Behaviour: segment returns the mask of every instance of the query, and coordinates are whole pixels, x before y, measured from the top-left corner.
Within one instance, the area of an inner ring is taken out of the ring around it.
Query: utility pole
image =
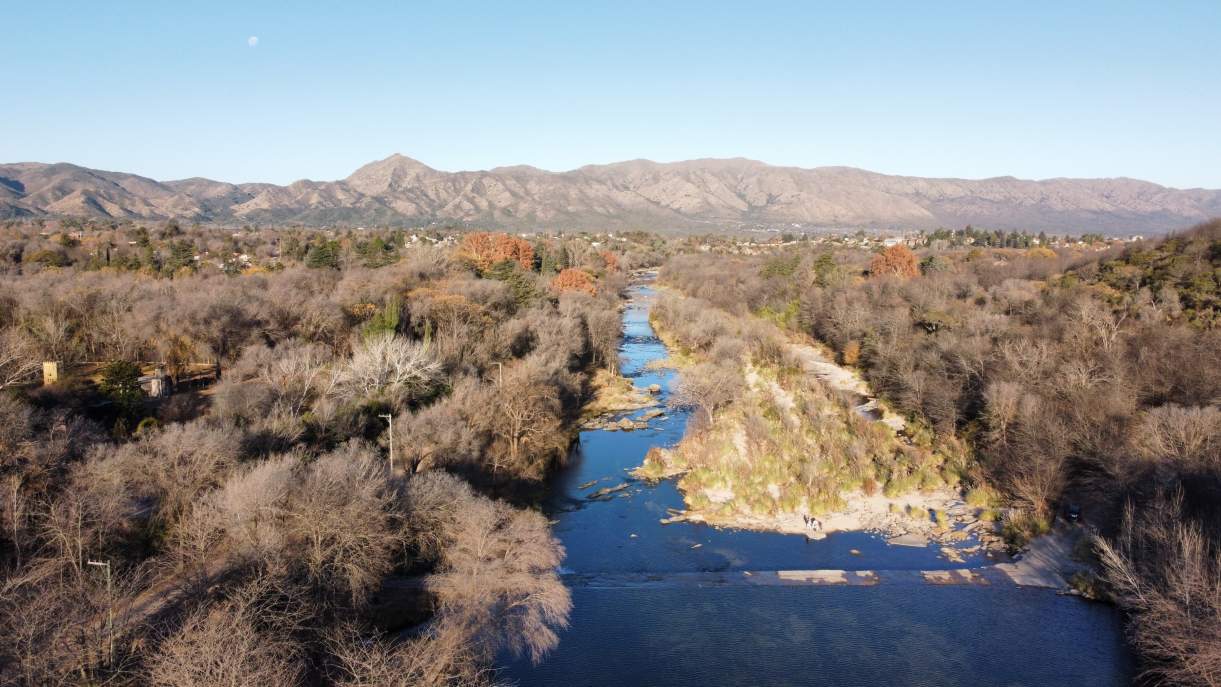
[[[108,666],[113,666],[114,662],[114,603],[112,589],[112,584],[111,565],[109,561],[101,561],[87,560],[87,565],[102,568],[105,570],[107,594],[108,616],[108,628],[107,632],[108,646]]]
[[[387,421],[389,430],[389,466],[391,474],[393,474],[393,449],[394,445],[393,440],[393,414],[382,414],[378,416]]]
[[[498,388],[503,386],[503,362],[494,362],[498,367]]]

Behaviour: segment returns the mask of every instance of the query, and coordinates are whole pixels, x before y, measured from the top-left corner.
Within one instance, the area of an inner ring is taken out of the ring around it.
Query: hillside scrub
[[[82,227],[55,265],[7,253],[0,270],[0,632],[0,682],[17,684],[368,684],[442,685],[491,683],[490,664],[505,649],[538,659],[553,647],[570,611],[568,592],[554,572],[564,554],[541,515],[514,503],[566,456],[595,374],[613,372],[619,336],[619,294],[627,283],[622,268],[653,260],[657,247],[634,240],[609,258],[583,238],[482,236],[466,241],[436,234],[410,238],[403,232],[220,231],[167,225]],[[564,267],[582,269],[598,287],[591,293],[554,293],[548,288],[560,256]],[[139,376],[164,373],[174,389],[169,398],[147,398]],[[0,230],[35,248],[49,240],[34,226],[6,224]],[[60,363],[60,382],[36,387],[42,360]],[[405,596],[419,612],[388,618],[378,609]]]

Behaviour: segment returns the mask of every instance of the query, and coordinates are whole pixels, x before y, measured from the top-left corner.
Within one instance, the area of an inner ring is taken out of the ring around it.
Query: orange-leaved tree
[[[593,276],[583,270],[576,268],[565,268],[551,282],[551,289],[557,293],[570,292],[584,292],[592,295],[596,293],[596,285]]]
[[[529,242],[503,233],[474,232],[464,235],[460,248],[460,255],[482,273],[498,263],[508,261],[517,262],[523,269],[530,270],[534,268],[534,250]]]
[[[602,251],[600,254],[608,271],[618,271],[619,267],[619,258],[612,251]]]
[[[887,248],[874,256],[870,264],[870,274],[874,277],[893,275],[903,278],[913,277],[920,274],[919,263],[913,252],[905,246],[900,244]]]

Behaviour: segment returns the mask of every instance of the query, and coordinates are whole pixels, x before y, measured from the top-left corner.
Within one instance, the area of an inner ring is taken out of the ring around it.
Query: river
[[[816,542],[797,536],[717,529],[697,524],[660,524],[668,509],[684,507],[673,480],[654,485],[632,481],[627,489],[596,500],[587,498],[594,490],[630,481],[626,471],[639,465],[651,445],[670,446],[681,440],[688,415],[680,410],[635,432],[596,430],[582,432],[569,465],[553,477],[544,507],[567,554],[562,571],[575,603],[569,628],[561,632],[560,645],[539,664],[507,659],[501,677],[525,686],[678,685],[972,685],[1113,685],[1130,683],[1131,661],[1122,639],[1118,613],[1108,606],[1013,584],[929,585],[914,571],[989,565],[981,555],[955,565],[938,556],[937,549],[891,546],[878,536],[860,532],[836,533]],[[647,365],[669,355],[647,321],[654,291],[646,284],[637,284],[625,312],[620,371],[640,388],[659,383],[665,399],[674,373]],[[888,571],[877,584],[820,585],[775,583],[775,570]]]

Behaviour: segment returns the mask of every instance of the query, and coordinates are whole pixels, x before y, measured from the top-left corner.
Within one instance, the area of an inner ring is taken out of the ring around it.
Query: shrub
[[[997,495],[995,491],[986,485],[978,485],[968,490],[965,496],[965,502],[970,506],[976,508],[992,508],[997,502]]]
[[[874,496],[878,491],[878,482],[871,476],[864,478],[861,484],[861,491],[867,496]]]
[[[841,361],[843,365],[854,366],[860,362],[861,348],[860,342],[852,339],[845,344],[841,351]]]

